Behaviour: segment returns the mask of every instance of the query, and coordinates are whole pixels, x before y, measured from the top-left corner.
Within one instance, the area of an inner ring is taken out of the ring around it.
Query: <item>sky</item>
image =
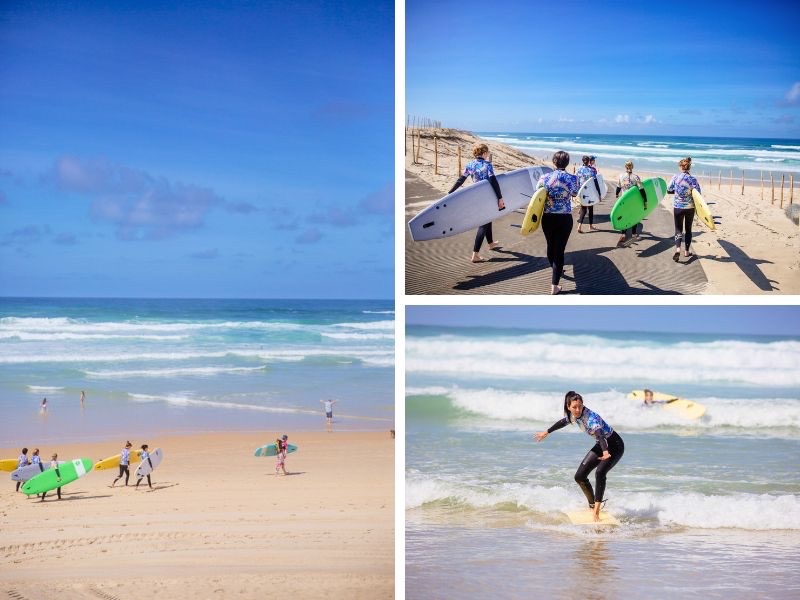
[[[0,296],[292,298],[392,298],[394,293],[393,222],[394,174],[394,6],[392,2],[270,2],[26,1],[0,2]]]
[[[800,16],[800,3],[770,0],[755,3],[714,0],[684,3],[626,0],[539,2],[500,0],[474,10],[455,0],[432,3],[421,0],[406,0],[406,113],[441,121],[443,126],[484,131],[800,138],[800,38],[796,35]]]
[[[406,325],[512,328],[543,330],[572,331],[584,333],[601,332],[649,332],[740,335],[800,336],[800,306],[677,306],[630,305],[620,306],[408,306],[406,310]]]

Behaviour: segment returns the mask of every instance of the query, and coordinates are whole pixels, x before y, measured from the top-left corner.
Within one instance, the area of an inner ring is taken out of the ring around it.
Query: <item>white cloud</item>
[[[653,115],[649,114],[644,117],[643,122],[646,124],[656,123],[658,122],[656,118]]]
[[[796,104],[800,103],[800,81],[794,83],[786,95],[786,101],[790,104]]]
[[[615,122],[618,123],[629,123],[630,119],[629,115],[625,114],[618,114],[615,118]]]
[[[558,122],[562,123],[566,122],[570,122],[569,123],[576,121],[575,120],[574,118],[560,117],[559,116]]]

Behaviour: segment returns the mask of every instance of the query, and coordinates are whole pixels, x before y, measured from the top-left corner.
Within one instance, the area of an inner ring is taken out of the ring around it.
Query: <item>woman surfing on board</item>
[[[597,442],[584,458],[575,474],[575,480],[587,498],[590,510],[594,511],[594,521],[600,521],[599,515],[605,490],[607,473],[617,464],[624,452],[624,444],[622,438],[596,413],[584,406],[581,395],[573,391],[566,392],[563,409],[565,416],[546,431],[536,433],[533,438],[540,443],[551,433],[571,423],[575,424],[589,435],[594,437]],[[588,475],[596,468],[595,490],[593,490]]]

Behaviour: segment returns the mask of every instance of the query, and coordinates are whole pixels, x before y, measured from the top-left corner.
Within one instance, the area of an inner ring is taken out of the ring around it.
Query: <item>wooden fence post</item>
[[[729,187],[729,192],[732,192],[733,173],[733,170],[732,168],[730,172]]]
[[[760,171],[761,187],[761,199],[763,202],[764,196],[764,187],[763,170]]]
[[[460,176],[462,172],[462,164],[461,151],[461,147],[459,143],[458,148],[458,169],[457,176]]]
[[[435,175],[438,175],[438,137],[434,132],[434,151],[435,155],[434,170]]]
[[[793,205],[793,198],[794,178],[794,174],[790,175],[790,198],[789,203]]]
[[[721,190],[721,170],[719,171],[718,180],[718,190]]]
[[[741,195],[744,195],[745,182],[744,181],[745,177],[744,174],[744,170],[742,170],[742,174],[741,191]]]
[[[780,208],[783,208],[784,190],[784,186],[785,174],[782,174],[781,182],[780,199]]]
[[[772,188],[771,195],[771,204],[773,204],[774,206],[775,196],[775,192],[774,177],[772,172],[770,172],[771,190]]]

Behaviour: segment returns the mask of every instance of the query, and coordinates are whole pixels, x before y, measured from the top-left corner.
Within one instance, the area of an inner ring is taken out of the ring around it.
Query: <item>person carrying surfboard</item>
[[[276,475],[280,475],[281,470],[283,475],[287,475],[285,468],[285,461],[288,451],[288,437],[285,433],[282,437],[276,440]]]
[[[141,451],[140,458],[141,462],[147,461],[150,467],[151,473],[154,468],[148,451],[148,444],[143,444],[141,447]],[[148,483],[149,488],[152,489],[151,479],[150,472],[146,476]],[[136,482],[135,489],[138,489],[138,485],[144,477],[139,477]]]
[[[619,198],[620,194],[635,186],[639,188],[645,208],[647,207],[647,198],[642,186],[641,178],[637,175],[633,173],[634,163],[628,160],[624,165],[626,172],[619,175],[617,188],[616,186],[615,198]],[[638,241],[643,225],[640,223],[628,229],[623,230],[618,241],[617,246],[621,245],[632,237]]]
[[[449,191],[448,195],[456,190],[471,176],[474,182],[488,180],[497,198],[498,211],[504,210],[505,206],[499,184],[493,170],[491,162],[491,154],[486,143],[476,143],[472,151],[474,159],[467,163],[463,172]],[[493,240],[492,227],[492,222],[479,226],[476,234],[471,261],[475,263],[486,260],[478,254],[485,237],[489,248],[493,250],[500,246],[500,241]]]
[[[582,159],[583,166],[577,169],[575,175],[578,179],[579,188],[588,180],[594,178],[594,183],[599,196],[602,197],[599,184],[596,178],[597,174],[597,170],[593,165],[595,158],[594,156],[584,155]],[[589,220],[589,226],[591,231],[599,230],[593,226],[593,206],[585,206],[581,205],[579,214],[577,232],[582,233],[582,225],[588,210]]]
[[[533,435],[536,441],[541,442],[551,433],[572,423],[597,440],[596,444],[590,449],[579,466],[574,478],[583,492],[594,515],[595,521],[599,521],[608,472],[618,463],[624,453],[624,442],[617,432],[595,412],[584,406],[581,395],[573,391],[567,391],[563,407],[565,417],[555,423],[547,430]],[[589,473],[596,469],[594,491],[588,477]]]
[[[113,480],[111,488],[113,488],[115,484],[124,474],[125,476],[125,486],[128,486],[129,476],[130,450],[133,444],[129,441],[126,441],[125,447],[121,450],[119,468],[119,475]]]
[[[30,462],[27,455],[28,451],[28,447],[23,447],[21,453],[18,458],[18,462],[17,467],[18,469],[27,466]],[[16,485],[16,492],[19,492],[20,487],[22,482],[17,480]]]
[[[537,189],[544,187],[548,191],[541,222],[541,227],[547,243],[547,258],[552,270],[551,281],[551,294],[558,294],[562,289],[558,284],[563,273],[565,249],[572,230],[573,220],[572,216],[571,197],[577,196],[580,187],[576,176],[568,173],[564,170],[569,164],[570,158],[568,153],[564,151],[558,151],[553,156],[553,163],[556,170],[542,176],[538,181]]]
[[[60,474],[58,460],[57,461],[58,456],[57,453],[54,453],[51,458],[50,468],[55,470],[56,475],[58,481],[61,481],[61,476]],[[60,486],[56,488],[57,496],[58,500],[61,500],[61,488]],[[43,492],[41,496],[41,501],[43,502],[45,498],[47,492]]]
[[[696,189],[698,193],[702,193],[699,183],[689,172],[691,167],[691,158],[687,157],[679,161],[678,165],[682,172],[673,176],[668,184],[667,193],[675,195],[673,206],[675,236],[675,251],[672,258],[675,262],[679,261],[681,241],[682,237],[685,244],[684,257],[692,256],[689,250],[692,238],[692,224],[695,214],[695,208],[692,190]]]

